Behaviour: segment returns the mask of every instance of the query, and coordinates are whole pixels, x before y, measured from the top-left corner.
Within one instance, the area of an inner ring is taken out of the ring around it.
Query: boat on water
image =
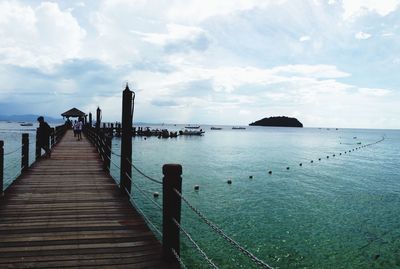
[[[232,129],[235,130],[242,130],[247,129],[245,127],[235,126],[233,126]]]
[[[185,126],[185,128],[190,129],[198,129],[201,127],[199,126],[192,126],[188,125],[190,126]]]
[[[214,130],[222,130],[222,128],[220,127],[212,127],[209,129]]]
[[[179,131],[179,135],[194,136],[202,136],[205,132],[201,129],[199,130],[189,130]]]
[[[20,123],[20,126],[33,126],[33,123]]]

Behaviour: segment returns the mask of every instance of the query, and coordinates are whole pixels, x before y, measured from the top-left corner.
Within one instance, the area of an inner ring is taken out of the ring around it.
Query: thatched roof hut
[[[61,114],[61,116],[68,118],[73,117],[85,117],[86,115],[85,113],[80,110],[76,108],[73,108]]]

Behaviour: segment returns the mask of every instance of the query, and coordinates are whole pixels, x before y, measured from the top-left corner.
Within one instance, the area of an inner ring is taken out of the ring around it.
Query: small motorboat
[[[209,129],[214,130],[222,130],[222,128],[218,127],[212,127]]]
[[[235,130],[242,130],[247,129],[245,127],[235,126],[233,126],[232,129]]]
[[[33,126],[33,123],[20,123],[20,126]]]

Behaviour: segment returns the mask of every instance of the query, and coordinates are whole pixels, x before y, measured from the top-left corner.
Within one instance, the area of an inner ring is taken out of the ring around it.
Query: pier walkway
[[[121,195],[120,190],[113,180],[103,169],[103,164],[95,148],[84,137],[82,141],[77,141],[70,130],[54,148],[50,159],[42,159],[29,168],[7,191],[4,199],[0,204],[0,268],[169,268],[162,260],[162,246],[149,229],[141,217],[130,204],[127,197]]]

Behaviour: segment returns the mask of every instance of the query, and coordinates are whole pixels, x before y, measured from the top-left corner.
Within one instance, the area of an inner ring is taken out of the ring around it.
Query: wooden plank
[[[7,190],[4,200],[0,207],[0,268],[163,268],[170,268],[169,264],[164,263],[161,257],[162,249],[160,243],[149,229],[143,220],[130,204],[128,199],[121,194],[113,179],[103,171],[103,166],[96,150],[86,139],[77,142],[69,130],[66,135],[53,151],[51,159],[44,159],[37,162]]]

